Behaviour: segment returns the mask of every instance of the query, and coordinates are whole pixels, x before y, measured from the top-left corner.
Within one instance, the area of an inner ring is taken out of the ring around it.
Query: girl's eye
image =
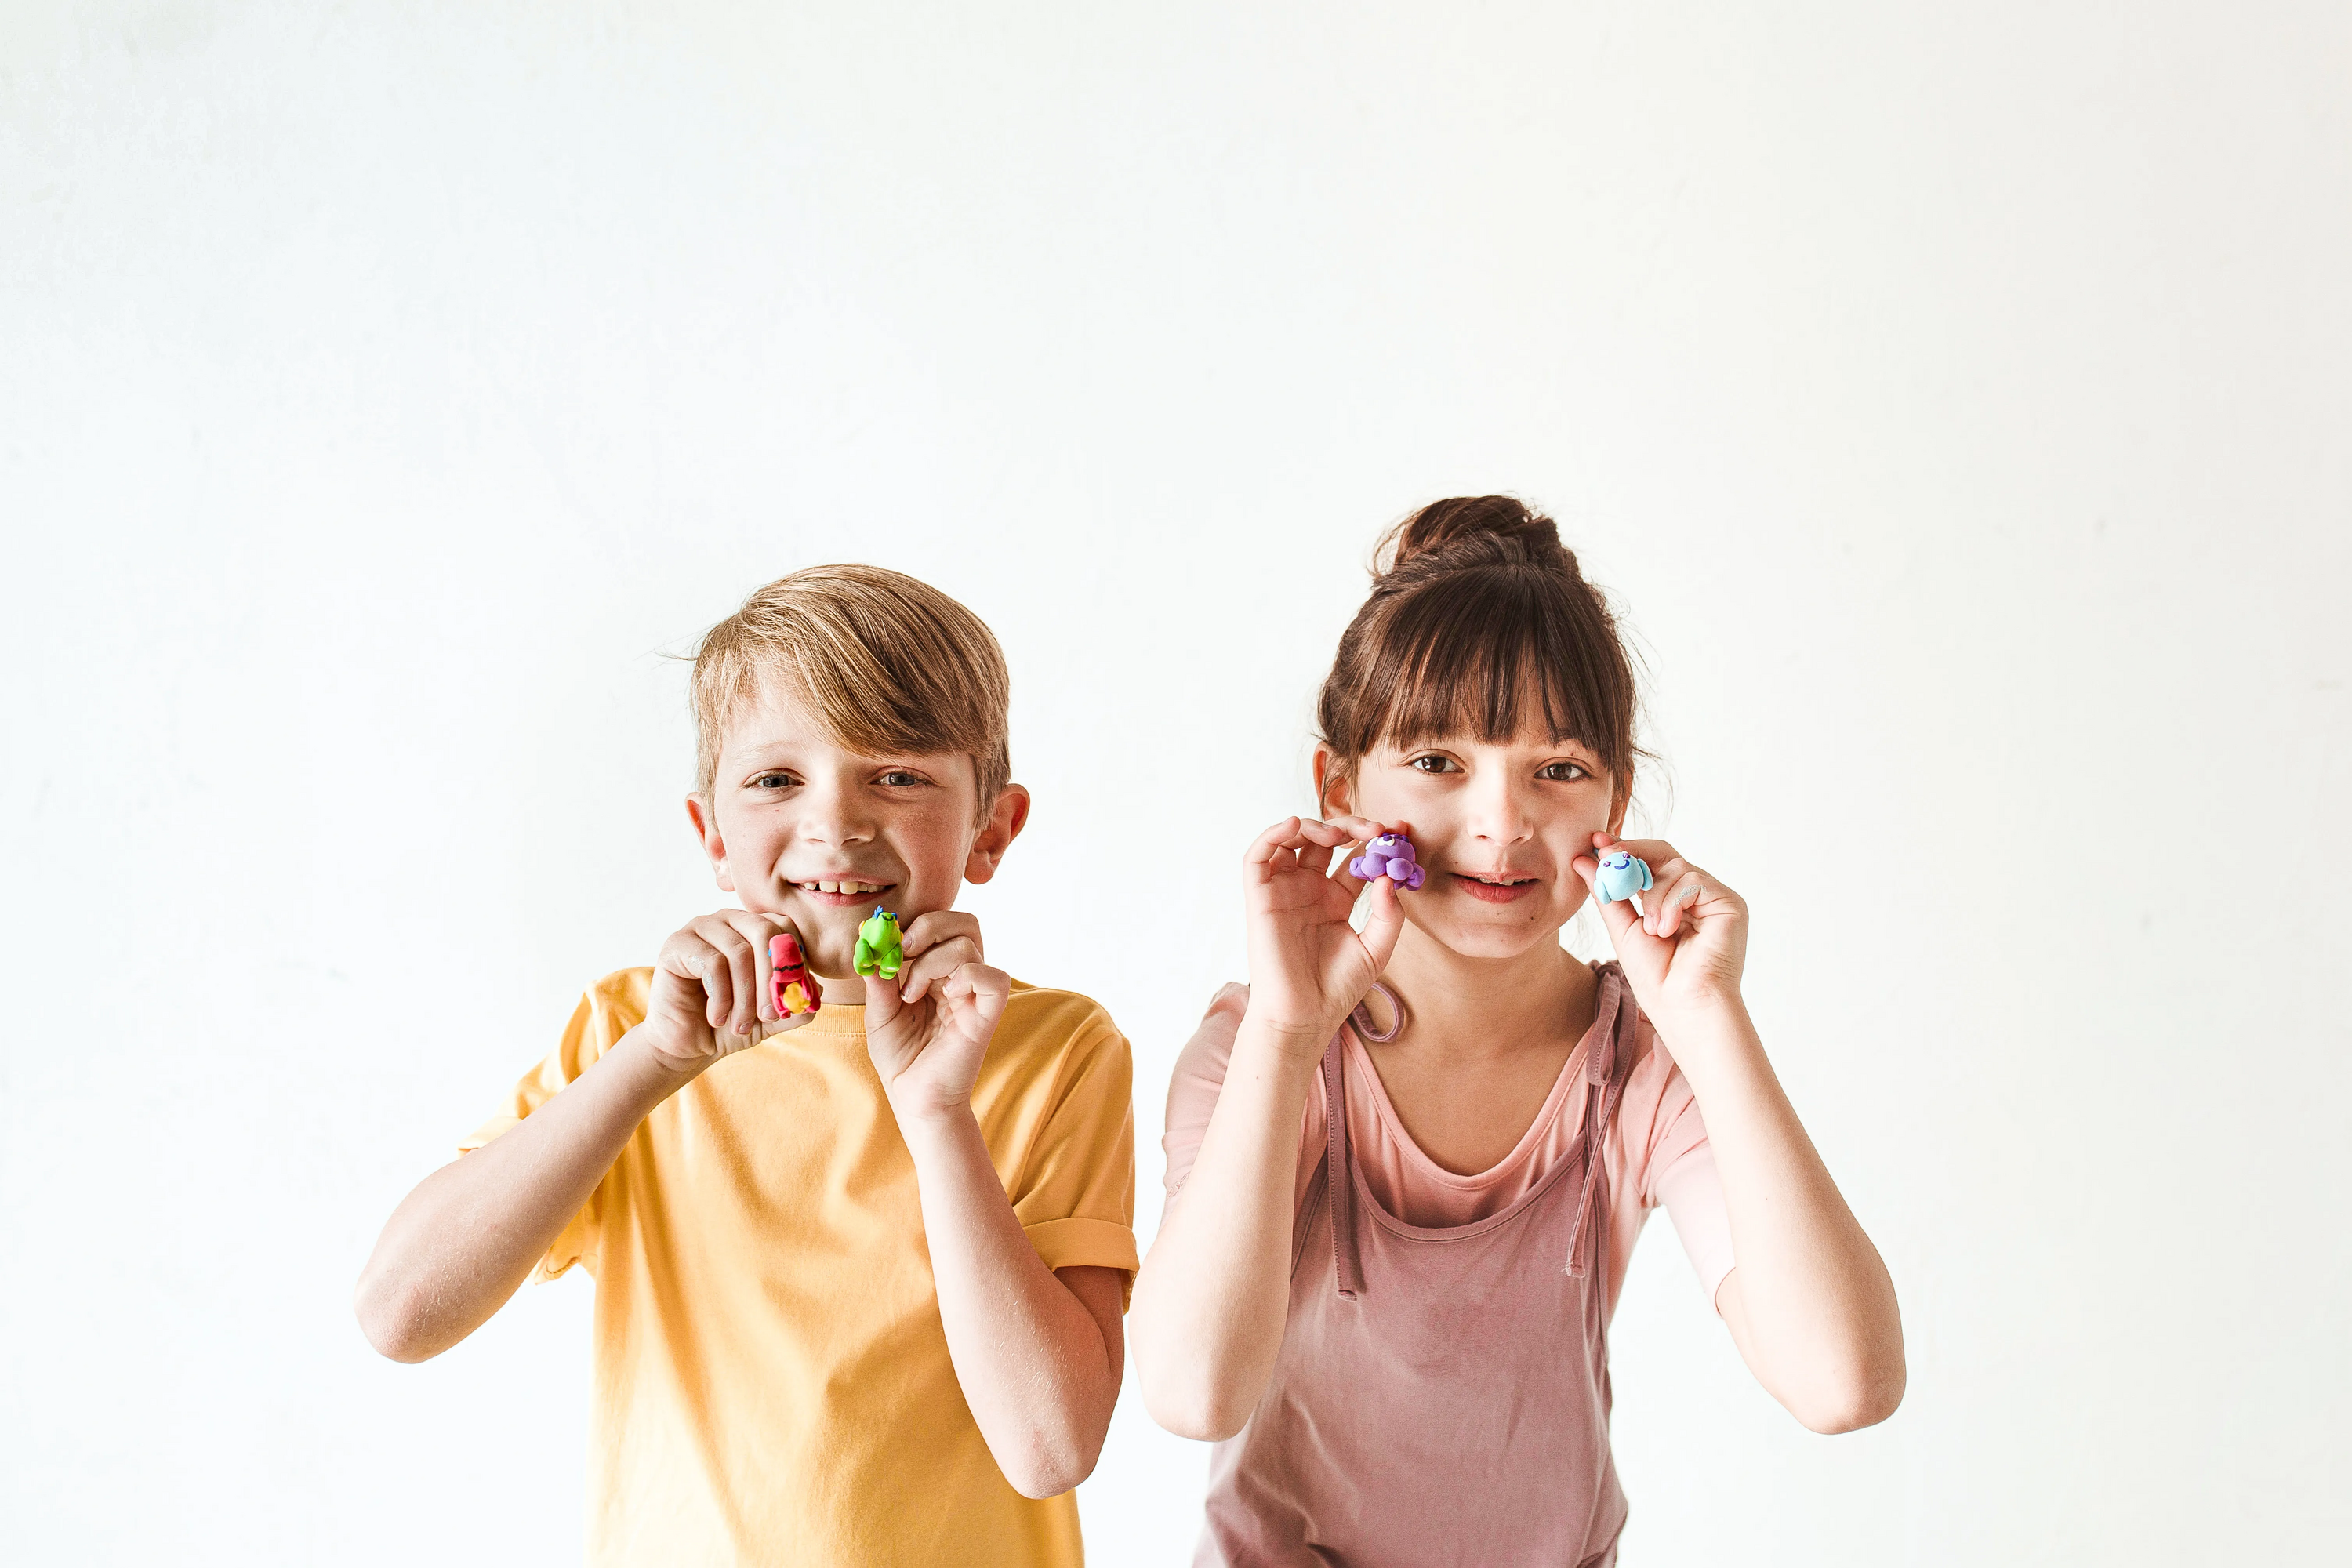
[[[1450,758],[1437,754],[1425,754],[1412,759],[1408,765],[1419,771],[1431,773],[1443,773],[1460,771],[1459,764]]]
[[[1570,762],[1559,762],[1547,765],[1539,772],[1539,778],[1554,782],[1571,782],[1591,776],[1580,764]]]

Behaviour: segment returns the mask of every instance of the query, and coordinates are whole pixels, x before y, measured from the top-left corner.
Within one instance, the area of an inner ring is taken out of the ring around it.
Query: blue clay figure
[[[1631,899],[1638,912],[1642,908],[1637,893],[1653,889],[1654,881],[1651,870],[1645,862],[1622,848],[1612,848],[1601,855],[1593,887],[1602,903]]]
[[[1425,870],[1417,862],[1413,845],[1401,834],[1382,834],[1369,841],[1362,854],[1349,862],[1349,873],[1368,882],[1385,876],[1402,890],[1418,890],[1425,881]]]

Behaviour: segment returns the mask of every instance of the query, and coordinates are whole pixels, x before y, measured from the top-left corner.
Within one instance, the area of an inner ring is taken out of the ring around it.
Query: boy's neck
[[[1555,1042],[1564,1034],[1573,1040],[1590,1025],[1599,987],[1591,968],[1559,947],[1556,933],[1512,958],[1465,958],[1408,923],[1383,975],[1384,982],[1406,1003],[1409,1023],[1394,1046],[1464,1061],[1489,1059]]]

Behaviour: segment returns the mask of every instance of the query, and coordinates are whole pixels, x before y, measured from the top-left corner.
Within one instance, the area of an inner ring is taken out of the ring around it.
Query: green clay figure
[[[853,962],[856,972],[862,976],[872,976],[878,973],[884,978],[896,980],[902,966],[901,932],[894,914],[877,905],[873,913],[860,924]]]

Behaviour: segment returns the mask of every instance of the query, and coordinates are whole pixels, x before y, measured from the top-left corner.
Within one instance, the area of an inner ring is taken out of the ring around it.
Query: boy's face
[[[962,883],[988,881],[1028,814],[1027,791],[1009,785],[983,821],[977,811],[975,759],[961,753],[866,756],[830,739],[799,695],[769,682],[727,727],[709,796],[689,796],[687,807],[722,889],[735,893],[746,909],[789,918],[799,932],[813,969],[829,981],[851,977],[857,926],[878,905],[894,911],[903,928],[921,914],[951,908]]]
[[[1360,760],[1353,780],[1333,780],[1327,795],[1331,810],[1408,826],[1418,862],[1429,872],[1423,889],[1402,896],[1401,905],[1409,924],[1465,957],[1515,957],[1539,940],[1551,941],[1588,898],[1588,888],[1571,867],[1577,857],[1592,853],[1592,834],[1613,829],[1611,779],[1589,746],[1525,734],[1502,745],[1458,736],[1405,749],[1383,744]],[[1328,753],[1318,753],[1318,776],[1329,768]]]

